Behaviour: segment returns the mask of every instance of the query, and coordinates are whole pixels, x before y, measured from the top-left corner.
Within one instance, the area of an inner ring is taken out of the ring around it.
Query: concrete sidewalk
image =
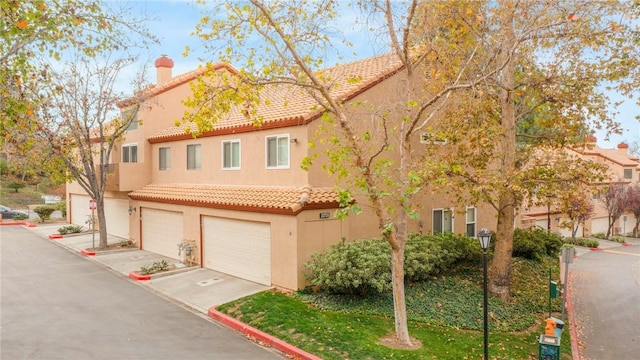
[[[269,289],[270,287],[231,276],[208,269],[193,266],[182,268],[165,273],[152,275],[150,280],[139,281],[140,284],[181,303],[203,314],[208,314],[209,308],[246,296]],[[126,277],[133,271],[138,271],[140,267],[164,260],[170,264],[179,263],[178,260],[159,255],[145,250],[135,249],[125,249],[105,252],[96,252],[95,256],[87,256],[87,260],[94,261],[111,270]],[[51,240],[73,252],[81,254],[82,250],[92,248],[94,243],[98,246],[99,234],[95,233],[95,240],[92,234],[72,234]],[[56,234],[60,224],[41,224],[36,227],[29,227],[28,229],[47,239],[52,235]],[[108,235],[108,244],[114,244],[128,240],[116,236]]]

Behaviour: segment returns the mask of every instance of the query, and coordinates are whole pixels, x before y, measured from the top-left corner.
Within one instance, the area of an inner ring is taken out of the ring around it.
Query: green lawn
[[[423,344],[418,350],[402,350],[392,349],[379,343],[380,338],[393,332],[393,312],[390,294],[364,297],[348,297],[309,292],[300,292],[288,295],[277,292],[264,292],[222,305],[218,309],[246,323],[325,359],[481,359],[483,351],[481,273],[468,268],[449,275],[435,278],[428,282],[408,285],[406,290],[410,334]],[[537,359],[539,334],[544,332],[543,320],[548,316],[548,275],[550,266],[557,278],[557,260],[547,259],[542,263],[514,259],[513,300],[507,303],[491,298],[489,306],[490,318],[489,352],[492,359]],[[562,338],[562,359],[571,359],[569,332],[566,325]],[[555,298],[551,305],[554,313],[560,311],[560,300]]]

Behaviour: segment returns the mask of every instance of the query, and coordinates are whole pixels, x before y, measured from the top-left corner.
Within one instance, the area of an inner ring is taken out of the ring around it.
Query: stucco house
[[[609,224],[608,213],[602,201],[600,192],[609,184],[618,183],[633,185],[640,184],[640,159],[630,154],[626,143],[619,143],[615,149],[607,149],[597,146],[595,137],[590,136],[586,140],[584,146],[566,150],[575,156],[582,159],[605,165],[608,171],[605,181],[589,185],[593,194],[592,202],[594,206],[594,211],[591,217],[578,227],[577,236],[583,237],[599,233],[606,233]],[[561,213],[553,205],[554,201],[552,193],[548,206],[529,207],[524,209],[517,225],[519,227],[539,226],[545,229],[550,226],[551,231],[567,237],[571,236],[571,229],[560,226],[566,219],[566,215]],[[626,211],[613,225],[613,235],[622,235],[631,231],[637,220],[631,211]]]
[[[271,101],[259,109],[264,121],[258,128],[237,109],[215,123],[212,129],[194,137],[174,122],[183,116],[185,108],[181,101],[191,94],[189,83],[202,74],[203,69],[172,77],[173,61],[164,56],[156,61],[158,83],[149,90],[149,99],[138,113],[139,122],[130,128],[117,152],[113,152],[105,197],[108,233],[133,240],[141,248],[179,260],[187,247],[198,265],[259,283],[286,289],[298,289],[306,286],[302,265],[316,252],[322,252],[338,241],[380,236],[376,219],[370,210],[340,221],[334,214],[339,206],[334,180],[318,164],[305,171],[299,166],[310,151],[307,145],[321,125],[322,112],[313,98],[301,92],[282,87],[267,88],[263,92]],[[336,66],[325,71],[336,83],[332,88],[348,107],[351,103],[375,103],[393,100],[398,83],[402,81],[401,63],[391,55],[383,55]],[[409,230],[427,233],[451,231],[475,236],[479,228],[495,226],[494,212],[477,210],[473,205],[457,209],[445,200],[425,195],[420,217],[409,224]],[[82,224],[89,215],[87,195],[75,184],[69,184],[67,191],[69,222]],[[233,74],[236,70],[227,64],[214,64],[215,71]],[[353,113],[353,121],[368,117],[370,113]],[[121,111],[128,110],[124,102]]]

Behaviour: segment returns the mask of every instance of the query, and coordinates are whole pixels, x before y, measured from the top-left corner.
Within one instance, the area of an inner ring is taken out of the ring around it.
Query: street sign
[[[96,200],[94,199],[90,199],[89,202],[89,209],[91,210],[95,210],[96,208]]]

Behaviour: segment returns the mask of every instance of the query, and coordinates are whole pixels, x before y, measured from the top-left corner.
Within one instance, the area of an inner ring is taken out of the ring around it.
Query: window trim
[[[167,171],[171,170],[171,147],[165,146],[158,148],[158,170],[161,171]],[[163,169],[162,164],[162,158],[161,154],[163,149],[166,150],[165,155],[166,159],[165,160],[165,166]]]
[[[123,144],[121,147],[121,162],[124,163],[138,163],[139,158],[139,154],[138,147],[139,149],[138,143],[126,143],[128,144]],[[136,157],[135,161],[129,161],[125,161],[125,153],[129,156],[129,160],[130,160],[131,156],[130,151],[124,149],[133,148],[131,147],[135,147],[136,151]]]
[[[199,143],[195,143],[193,144],[187,144],[186,149],[186,169],[189,170],[200,170],[202,167],[202,145]],[[193,168],[189,168],[189,148],[193,146],[195,150],[196,148],[201,150],[200,151],[196,153],[194,151],[194,157],[195,155],[194,162],[196,163]]]
[[[265,165],[266,169],[290,169],[291,159],[290,152],[291,154],[290,138],[290,134],[278,134],[265,136]],[[276,138],[276,163],[280,162],[279,161],[279,157],[280,153],[278,150],[278,141],[281,139],[286,139],[287,149],[286,148],[287,164],[283,165],[276,164],[276,166],[269,166],[269,139],[273,139]]]
[[[221,169],[226,171],[227,170],[241,170],[241,158],[242,148],[240,139],[228,139],[230,140],[225,140],[221,142]],[[230,163],[231,163],[229,167],[225,167],[225,145],[229,143],[231,154]],[[233,166],[233,144],[238,144],[238,166]]]
[[[444,234],[445,233],[444,229],[445,219],[445,213],[449,212],[451,215],[451,233],[455,232],[454,208],[444,207],[442,208],[433,208],[432,211],[432,229],[431,231],[432,235],[440,234]],[[441,211],[442,213],[442,217],[440,226],[442,229],[442,231],[438,233],[435,232],[435,228],[434,215],[436,211]]]
[[[627,168],[623,169],[623,178],[626,180],[632,180],[633,178],[633,169],[631,168]],[[628,177],[627,175],[628,173]]]
[[[465,234],[468,236],[472,237],[476,237],[477,235],[477,208],[473,206],[468,206],[466,207],[465,218]],[[473,209],[473,222],[469,222],[468,217],[469,211]],[[469,236],[468,227],[470,225],[473,224],[474,229],[473,230],[473,234]]]

